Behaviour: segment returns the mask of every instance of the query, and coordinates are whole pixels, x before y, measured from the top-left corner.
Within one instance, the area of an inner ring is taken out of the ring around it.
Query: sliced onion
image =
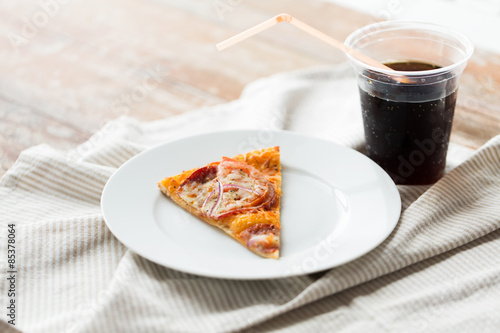
[[[222,188],[227,189],[239,189],[254,193],[255,194],[259,196],[261,195],[256,191],[249,188],[244,187],[239,185],[233,184],[226,184],[222,186],[224,187]]]
[[[216,177],[216,180],[218,184],[218,196],[216,202],[210,211],[209,216],[213,217],[212,216],[212,213],[217,210],[218,206],[220,205],[223,193],[223,187],[221,182]]]
[[[201,207],[202,213],[204,208],[205,207],[209,200],[212,196],[214,194],[215,190],[211,192],[210,193],[207,197],[203,203]]]
[[[252,211],[256,211],[260,209],[269,209],[274,203],[276,199],[276,192],[273,186],[269,184],[268,188],[268,192],[265,193],[266,197],[264,201],[263,202],[256,206],[245,207],[241,208],[236,208],[223,213],[216,216],[211,216],[214,218],[220,218],[228,216],[235,213],[245,212]]]

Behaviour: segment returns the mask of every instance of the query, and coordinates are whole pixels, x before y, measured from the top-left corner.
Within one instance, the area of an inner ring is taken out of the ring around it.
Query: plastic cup
[[[424,70],[384,70],[370,66],[347,54],[357,74],[366,143],[366,154],[386,171],[397,184],[413,185],[432,184],[442,177],[446,163],[446,157],[456,101],[459,79],[474,49],[473,44],[462,34],[451,29],[437,25],[417,22],[391,21],[369,25],[353,32],[345,41],[346,45],[384,64],[398,64],[406,68],[405,62],[430,64],[439,68]]]

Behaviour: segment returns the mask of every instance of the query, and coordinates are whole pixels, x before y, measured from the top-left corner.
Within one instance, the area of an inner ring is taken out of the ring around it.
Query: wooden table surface
[[[22,150],[37,144],[46,143],[61,149],[69,149],[85,141],[106,122],[122,115],[128,115],[143,120],[153,120],[168,117],[204,106],[214,105],[237,99],[246,83],[275,73],[316,66],[332,65],[346,61],[343,54],[288,25],[282,24],[223,52],[215,50],[215,44],[278,13],[286,12],[341,40],[358,27],[378,21],[371,16],[317,0],[310,1],[288,0],[146,0],[142,1],[126,0],[55,0],[42,2],[31,0],[22,2],[6,1],[0,2],[0,167],[0,176],[13,164]],[[476,148],[500,132],[500,55],[478,49],[474,54],[462,78],[451,141]]]

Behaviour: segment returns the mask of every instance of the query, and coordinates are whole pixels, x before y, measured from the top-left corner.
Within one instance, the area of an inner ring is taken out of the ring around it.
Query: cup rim
[[[464,34],[454,29],[437,24],[417,21],[395,20],[380,22],[367,25],[356,30],[349,34],[343,43],[348,47],[352,47],[353,43],[365,36],[383,31],[396,30],[402,27],[408,27],[412,26],[417,28],[435,31],[439,31],[453,37],[464,46],[465,53],[461,60],[448,66],[430,70],[416,71],[405,71],[389,70],[383,69],[369,65],[364,62],[359,60],[348,53],[346,53],[350,61],[359,65],[366,69],[391,76],[397,75],[401,75],[413,77],[420,76],[431,76],[436,74],[440,74],[451,71],[461,66],[465,65],[472,55],[474,51],[474,46],[470,39]]]

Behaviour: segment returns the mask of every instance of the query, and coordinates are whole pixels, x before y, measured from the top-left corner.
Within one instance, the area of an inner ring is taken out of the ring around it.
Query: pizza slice
[[[231,158],[223,157],[221,161],[210,163],[205,166],[186,171],[172,177],[166,177],[158,183],[159,189],[181,207],[206,222],[221,229],[254,253],[266,258],[278,259],[280,247],[280,217],[279,208],[281,192],[281,172],[279,147],[271,147],[235,156]]]

